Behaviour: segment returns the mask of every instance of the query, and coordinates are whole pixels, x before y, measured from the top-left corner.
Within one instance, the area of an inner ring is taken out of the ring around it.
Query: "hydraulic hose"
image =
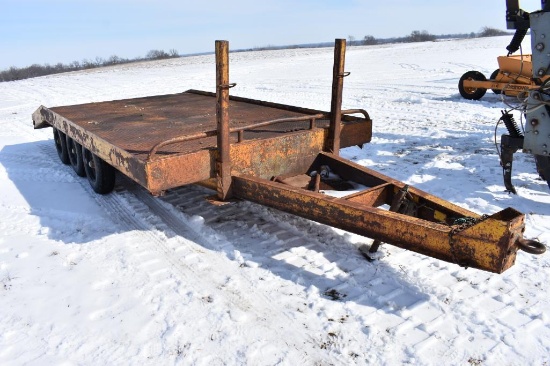
[[[510,43],[506,48],[508,51],[508,56],[509,56],[514,53],[519,49],[524,38],[527,33],[528,29],[516,29],[516,31]]]

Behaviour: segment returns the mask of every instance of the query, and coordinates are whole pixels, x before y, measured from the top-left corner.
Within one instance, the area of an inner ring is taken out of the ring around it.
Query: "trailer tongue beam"
[[[355,183],[375,183],[372,187],[342,198],[337,198],[288,184],[283,181],[276,182],[250,176],[232,176],[232,191],[236,197],[248,200],[354,233],[433,257],[465,267],[471,267],[493,272],[500,273],[513,265],[518,249],[530,250],[529,246],[535,248],[530,252],[539,254],[545,250],[543,245],[535,243],[525,243],[522,237],[524,226],[524,215],[513,209],[509,208],[487,217],[478,215],[414,188],[407,188],[405,184],[327,153],[320,153],[310,171],[319,171],[322,166],[329,166],[331,171],[341,177],[349,176]],[[398,194],[406,191],[404,199],[399,203],[402,208],[401,212],[394,212],[384,208],[390,206]]]

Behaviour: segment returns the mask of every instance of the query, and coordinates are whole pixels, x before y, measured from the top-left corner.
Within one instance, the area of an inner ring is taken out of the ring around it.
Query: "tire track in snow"
[[[216,305],[224,309],[233,309],[230,315],[236,322],[235,328],[241,327],[238,321],[246,313],[250,313],[253,307],[248,299],[243,298],[238,292],[223,291],[225,278],[204,280],[207,272],[211,272],[212,267],[207,261],[200,259],[206,252],[199,247],[195,247],[188,239],[180,238],[176,241],[167,239],[165,235],[156,228],[160,223],[154,211],[134,197],[124,187],[119,185],[113,194],[103,196],[95,194],[85,179],[77,179],[84,191],[92,197],[118,225],[126,231],[133,231],[134,242],[141,243],[142,249],[129,248],[129,252],[134,253],[131,259],[134,266],[146,274],[150,280],[145,284],[150,288],[143,293],[145,301],[153,301],[154,296],[160,296],[167,291],[173,292],[178,287],[174,283],[174,278],[185,286],[185,290],[195,293],[203,293],[207,296],[228,304],[224,306]],[[122,303],[118,303],[103,309],[99,309],[90,315],[94,320],[117,313]],[[58,159],[55,149],[50,149],[46,146],[44,150],[46,158]],[[193,310],[193,314],[202,314],[205,319],[209,316],[207,310]],[[259,318],[270,313],[277,313],[276,309],[270,309],[266,312],[255,314]],[[184,234],[182,225],[172,225],[179,234]],[[143,196],[150,201],[154,202],[155,198],[144,192]],[[70,173],[74,174],[70,166],[64,166]],[[165,264],[169,264],[170,272],[166,271]],[[219,315],[220,320],[223,326],[223,319]],[[140,189],[134,186],[134,192]],[[253,304],[257,307],[256,298]],[[214,328],[221,325],[213,324]],[[159,329],[150,329],[154,331]]]
[[[397,253],[396,263],[408,263],[407,267],[399,266],[409,283],[417,282],[407,273],[425,273],[419,277],[436,278],[436,287],[430,289],[425,293],[437,293],[443,290],[436,288],[442,286],[449,291],[441,300],[442,308],[431,306],[422,295],[413,296],[411,289],[396,285],[391,277],[396,273],[382,271],[372,280],[372,271],[359,266],[350,271],[357,282],[370,278],[365,287],[344,278],[333,288],[342,294],[351,293],[346,299],[349,302],[361,303],[365,300],[374,299],[369,302],[375,308],[382,309],[387,307],[391,310],[384,315],[380,312],[364,315],[364,310],[358,310],[354,304],[348,305],[350,320],[360,322],[363,316],[367,323],[379,323],[388,325],[387,332],[392,335],[407,338],[409,346],[423,354],[428,355],[434,343],[439,344],[438,352],[445,352],[440,340],[443,334],[449,344],[459,337],[460,332],[454,333],[447,327],[448,321],[455,323],[454,314],[442,309],[451,306],[452,302],[467,303],[472,295],[478,298],[473,302],[479,306],[471,312],[477,316],[489,316],[503,325],[500,330],[504,332],[510,327],[499,313],[505,309],[507,313],[513,314],[514,321],[523,327],[540,321],[538,313],[531,317],[519,314],[527,309],[511,307],[500,295],[489,294],[478,297],[475,281],[465,282],[463,275],[464,269],[452,269],[453,265],[443,263],[427,257],[412,253],[417,260],[410,264],[411,253],[398,248],[392,248],[392,252]],[[222,215],[208,219],[218,231],[229,232],[227,220],[234,220],[233,226],[239,227],[238,221],[259,223],[258,217],[266,218],[261,209],[246,212],[249,206],[240,207],[222,212],[225,218],[218,222]],[[307,251],[316,244],[301,241],[299,246],[285,251],[289,256],[284,259],[298,263],[306,258],[309,262],[302,261],[297,267],[313,264],[313,269],[319,271],[320,276],[328,276],[322,264],[316,265],[314,257],[320,253]],[[183,199],[179,202],[168,194],[165,199],[181,207],[187,203],[191,208],[184,209],[191,213],[197,211],[207,215],[209,210],[195,201]],[[289,227],[295,226],[293,220],[287,220],[291,215],[266,209],[283,222],[290,222]],[[343,247],[341,252],[335,251],[339,258],[330,258],[336,262],[340,262],[346,250],[348,256],[350,248]],[[268,238],[285,231],[279,228],[269,229]],[[467,329],[473,339],[481,338],[476,329]],[[250,230],[245,228],[238,234],[230,235],[231,241]],[[482,272],[475,272],[471,276],[478,279],[487,275]],[[296,217],[297,225],[303,229],[305,220]],[[193,191],[193,187],[174,190],[180,192]],[[416,289],[420,292],[425,286],[420,283]],[[284,252],[273,248],[273,253]],[[439,271],[441,267],[451,270]],[[244,208],[244,212],[233,212]],[[264,243],[259,239],[258,246]],[[274,224],[268,218],[267,223]],[[266,251],[266,256],[273,254]],[[310,222],[313,227],[318,225]],[[336,345],[339,340],[333,340]],[[265,262],[260,265],[264,267]]]
[[[316,344],[306,344],[312,340],[302,334],[306,332],[286,332],[283,325],[295,320],[286,312],[281,312],[279,307],[275,306],[275,299],[256,289],[257,283],[251,278],[244,275],[239,263],[232,264],[218,255],[211,253],[200,246],[201,242],[207,245],[202,237],[176,218],[153,197],[139,187],[125,187],[117,186],[117,191],[107,196],[96,195],[85,180],[80,180],[85,191],[94,196],[96,201],[114,221],[127,230],[132,230],[137,242],[143,243],[153,251],[149,253],[138,253],[132,258],[140,269],[144,271],[150,279],[148,286],[152,286],[151,291],[159,295],[166,291],[174,291],[172,274],[184,285],[186,291],[204,295],[205,298],[213,298],[219,311],[228,313],[233,325],[231,336],[240,335],[250,340],[254,339],[254,334],[248,331],[249,319],[252,323],[269,329],[259,332],[273,335],[269,342],[277,344],[288,353],[297,353],[308,363],[324,360],[318,352],[304,352],[304,349],[315,348]],[[216,333],[215,327],[225,328],[226,324],[218,312],[212,333]],[[177,238],[166,238],[163,231],[173,231]],[[168,261],[171,273],[163,272],[162,265]],[[232,269],[222,274],[216,272],[216,268]],[[279,350],[274,350],[273,354],[283,357]],[[310,358],[307,354],[316,354],[315,359]],[[113,312],[113,309],[105,309],[105,313]],[[159,283],[159,279],[165,279],[163,283]],[[203,315],[208,318],[209,312]],[[197,239],[198,245],[192,241]]]
[[[301,289],[304,300],[320,319],[326,318],[325,329],[332,329],[311,342],[319,343],[328,349],[344,354],[345,344],[349,343],[350,332],[340,329],[340,323],[351,323],[358,327],[373,323],[385,324],[389,329],[406,323],[413,309],[422,305],[427,298],[414,292],[418,290],[395,281],[393,271],[378,271],[377,265],[369,265],[356,251],[356,246],[336,242],[344,240],[331,228],[291,215],[250,203],[229,206],[223,212],[205,202],[201,188],[183,187],[169,192],[163,199],[189,215],[202,214],[210,227],[225,235],[229,241],[244,252],[256,252],[252,247],[240,246],[236,244],[248,237],[258,235],[257,242],[253,244],[262,258],[252,258],[259,261],[260,266],[272,272],[276,276],[280,274],[278,261],[292,268],[287,270],[296,272],[290,280],[297,283],[302,283],[308,290]],[[417,331],[418,335],[411,338],[411,346],[427,338],[426,332]],[[353,362],[355,356],[367,356],[360,349],[349,353],[346,362]],[[375,309],[384,309],[388,311],[373,312]],[[311,286],[317,287],[318,291],[311,291]],[[404,309],[404,315],[400,316],[400,308]],[[325,299],[334,295],[334,301]],[[358,343],[366,343],[362,338]]]
[[[319,337],[303,336],[298,336],[298,341],[291,342],[296,339],[296,333],[295,326],[301,322],[305,325],[308,321],[304,319],[311,311],[315,312],[319,311],[324,314],[325,303],[332,303],[332,301],[319,296],[318,291],[311,296],[300,287],[297,294],[295,288],[293,293],[282,293],[279,291],[273,291],[273,295],[268,292],[269,296],[263,291],[257,291],[258,282],[254,272],[246,272],[246,261],[235,257],[236,265],[229,268],[226,262],[216,255],[211,255],[209,251],[198,250],[194,249],[191,254],[181,254],[181,246],[178,246],[178,258],[174,259],[175,265],[186,269],[207,265],[199,271],[194,270],[198,277],[209,284],[206,289],[202,288],[203,293],[216,293],[211,288],[210,284],[214,283],[217,290],[222,290],[224,297],[227,295],[231,298],[230,305],[234,302],[241,305],[241,309],[229,315],[235,321],[239,322],[239,320],[245,322],[251,313],[264,320],[269,319],[270,324],[269,327],[270,332],[278,335],[273,340],[284,340],[298,348],[301,341],[303,343],[300,348],[317,347],[326,348],[331,354],[330,362],[334,364],[348,364],[360,353],[360,349],[350,353],[349,357],[342,357],[342,350],[334,349],[334,347],[344,346],[350,337],[344,332],[339,335],[339,340],[337,343],[326,329],[327,324],[322,322],[318,325],[321,327],[317,332]],[[123,199],[133,207],[132,211],[141,211],[149,217],[147,226],[152,225],[165,232],[169,231],[155,220],[157,219],[151,217],[151,213],[169,222],[173,219],[177,221],[171,223],[181,235],[185,235],[189,234],[191,238],[197,238],[201,240],[203,246],[216,245],[205,241],[203,237],[195,233],[181,221],[178,215],[174,217],[170,218],[175,212],[162,203],[157,199],[151,196],[138,187],[126,187],[129,192],[135,193],[134,189],[138,189],[138,194],[134,198],[138,201],[134,202],[133,198],[126,193],[122,187],[120,189]],[[183,204],[189,204],[189,207],[193,207],[203,212],[201,205],[195,206],[196,200],[204,201],[191,186],[190,192],[185,192],[193,198],[186,197],[179,201]],[[288,253],[290,258],[299,261],[302,257],[307,257],[307,253],[297,252],[290,252],[286,249],[292,249],[294,240],[285,240],[289,245],[283,244],[280,252]],[[230,268],[230,272],[226,273],[222,280],[208,275],[219,265],[226,270]],[[236,206],[224,206],[230,208],[219,214],[223,216],[231,215],[233,210],[240,212],[241,208]],[[273,244],[272,239],[273,231],[265,236],[268,237],[264,240],[259,240],[258,245],[269,244]],[[293,324],[293,332],[286,332],[281,325],[279,332],[275,329],[282,324]],[[312,310],[308,311],[306,306],[301,309],[296,310],[297,304],[302,302],[305,305],[307,301],[311,303]],[[256,232],[248,226],[243,228],[238,232],[250,235],[250,231]],[[247,330],[238,327],[232,331],[235,334],[246,334]],[[162,250],[171,260],[174,255],[166,245],[163,247],[169,250]],[[216,229],[214,234],[222,236],[227,233],[220,227]],[[358,326],[360,326],[360,315],[349,318],[350,322],[357,321]],[[289,235],[287,230],[279,228],[275,231],[281,235]],[[277,278],[278,274],[272,274],[268,279],[269,273],[266,277],[266,282],[272,278]],[[242,288],[247,288],[247,292],[243,303]],[[188,262],[200,257],[204,261],[190,263]],[[321,355],[317,348],[316,352],[307,352],[305,353]],[[146,204],[149,207],[143,211],[142,203]],[[324,271],[318,268],[318,274],[324,275]],[[209,207],[214,207],[209,211],[215,211],[217,208],[205,203]],[[247,221],[255,221],[255,219],[248,216]],[[228,246],[232,246],[233,237],[231,237]],[[249,303],[254,303],[253,308],[248,308]],[[307,332],[311,332],[311,324],[308,324],[309,328]],[[328,320],[328,327],[331,325],[332,320]],[[288,304],[281,306],[282,301],[283,305],[286,299]],[[224,248],[223,251],[231,250],[231,248]],[[258,311],[258,305],[264,310]],[[286,311],[281,312],[281,308],[286,308]],[[330,319],[330,313],[325,316]],[[220,243],[223,247],[223,238]],[[341,307],[341,304],[337,304],[336,307]],[[285,300],[280,300],[287,295]],[[298,236],[291,233],[290,236]],[[274,268],[266,268],[270,271]],[[294,301],[288,301],[291,297]],[[254,229],[257,226],[251,225]],[[215,221],[215,217],[210,218]],[[214,294],[214,298],[219,296]],[[277,296],[277,300],[272,296]],[[280,304],[275,306],[271,304]],[[170,197],[170,193],[166,196]],[[241,266],[237,266],[240,262]],[[264,297],[264,301],[260,300]],[[234,234],[238,236],[241,234]],[[337,357],[333,355],[340,355]],[[301,357],[307,357],[303,355]]]
[[[179,201],[179,204],[194,208],[204,214],[203,208],[207,207],[206,211],[215,211],[220,208],[207,203],[201,195],[192,190],[184,197],[171,191],[160,200],[152,196],[136,184],[126,188],[165,223],[168,228],[182,238],[188,249],[193,254],[187,255],[177,254],[183,261],[196,260],[200,258],[201,262],[183,264],[190,269],[202,265],[201,272],[196,271],[198,277],[210,284],[216,284],[216,289],[222,289],[225,296],[229,297],[230,304],[238,304],[240,308],[230,312],[230,316],[235,322],[246,321],[252,312],[257,320],[270,321],[267,325],[272,333],[278,334],[274,339],[290,343],[297,349],[304,346],[309,342],[310,347],[318,347],[320,342],[301,335],[305,332],[287,332],[283,325],[293,323],[295,328],[297,319],[295,308],[287,307],[287,311],[281,312],[280,306],[275,306],[279,299],[277,292],[258,290],[258,280],[256,271],[247,271],[248,267],[256,268],[248,261],[244,261],[237,250],[232,266],[227,264],[228,260],[213,252],[209,248],[221,248],[226,254],[231,255],[232,243],[232,238],[225,238],[225,232],[219,228],[213,228],[214,232],[206,235],[210,235],[216,238],[214,243],[205,236],[204,232],[196,232],[181,216],[181,212],[174,211],[171,203],[169,207],[166,202]],[[221,215],[211,219],[216,220],[221,216],[227,217],[236,214],[240,209],[234,205],[221,206]],[[223,268],[230,271],[223,276],[223,284],[220,279],[211,275],[215,268]],[[233,331],[238,335],[242,336],[247,333],[243,327],[238,327]],[[309,351],[303,353],[301,357],[307,363],[316,361],[307,356]],[[332,364],[346,364],[346,362],[330,359]],[[196,205],[198,199],[204,204]],[[195,243],[201,246],[199,250],[195,247]],[[255,221],[250,216],[248,221]],[[243,293],[242,288],[248,289]],[[261,240],[258,245],[263,245]],[[229,243],[223,243],[228,239]]]
[[[77,181],[82,187],[106,212],[118,225],[133,233],[136,242],[147,243],[152,250],[151,256],[133,256],[134,264],[150,278],[151,293],[160,294],[164,291],[173,291],[174,276],[196,293],[204,293],[226,304],[222,309],[229,309],[229,316],[235,324],[236,334],[247,334],[246,324],[249,317],[253,317],[252,322],[261,323],[260,327],[268,327],[270,331],[261,331],[261,334],[275,334],[270,342],[292,344],[292,353],[298,352],[309,363],[322,360],[322,356],[312,359],[303,352],[304,348],[317,347],[316,344],[306,343],[312,341],[301,332],[286,333],[282,325],[293,321],[293,316],[276,306],[274,297],[254,289],[258,285],[253,278],[244,276],[238,262],[231,263],[215,254],[210,254],[187,238],[194,240],[207,246],[211,245],[181,222],[160,205],[160,201],[135,186],[127,191],[120,186],[114,194],[103,196],[95,194],[85,179],[80,179],[75,175],[70,166],[64,166],[60,163],[52,141],[39,143],[38,149],[44,154],[34,160],[30,157],[14,154],[9,155],[9,160],[21,163],[26,166],[41,162],[65,176],[72,182]],[[97,310],[90,314],[91,320],[100,320],[111,315],[121,313],[122,302],[118,302],[106,308]],[[166,240],[166,236],[155,228],[159,224],[159,220],[166,222],[166,226],[178,236],[177,240]],[[213,268],[231,268],[232,272],[216,277],[212,275]],[[162,267],[165,262],[169,263],[170,273],[166,272]],[[139,197],[142,202],[133,199],[127,193]],[[243,285],[240,281],[249,280]],[[201,286],[193,285],[200,282]],[[308,354],[317,354],[313,351]],[[156,255],[158,260],[153,259]]]

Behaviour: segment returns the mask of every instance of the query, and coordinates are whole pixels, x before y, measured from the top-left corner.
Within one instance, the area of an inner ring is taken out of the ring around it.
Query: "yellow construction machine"
[[[499,69],[495,70],[488,80],[479,71],[468,71],[460,78],[458,86],[460,94],[466,99],[479,100],[489,88],[498,94],[517,97],[517,101],[504,101],[509,108],[503,111],[497,124],[504,123],[509,133],[502,135],[499,153],[506,190],[512,193],[517,193],[511,181],[513,154],[519,150],[534,155],[537,171],[542,179],[550,185],[550,36],[550,1],[541,0],[541,10],[529,13],[519,8],[519,0],[506,0],[507,11],[506,16],[507,28],[516,30],[513,39],[506,48],[508,52],[507,56],[498,57]],[[521,43],[530,28],[531,30],[531,54],[511,55],[521,49]],[[521,129],[513,117],[513,111],[519,111],[522,117]]]
[[[526,55],[510,55],[497,57],[499,68],[494,71],[487,80],[484,74],[478,71],[468,71],[460,78],[458,86],[459,91],[462,97],[471,100],[480,100],[489,88],[496,94],[501,94],[513,97],[526,97],[529,91],[539,89],[539,80],[544,83],[550,76],[545,76],[539,79],[533,79],[531,55]]]

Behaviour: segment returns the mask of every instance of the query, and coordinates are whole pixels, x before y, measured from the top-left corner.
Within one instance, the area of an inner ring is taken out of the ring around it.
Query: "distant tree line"
[[[364,36],[363,39],[357,39],[354,35],[349,35],[347,44],[350,46],[365,45],[371,45],[384,44],[399,43],[422,42],[439,40],[444,39],[453,39],[489,37],[514,34],[505,31],[489,27],[484,27],[478,32],[451,34],[446,34],[434,35],[425,30],[420,31],[418,30],[413,31],[408,35],[403,37],[383,38],[376,38],[371,35]],[[287,49],[308,48],[325,47],[329,47],[334,44],[331,42],[320,42],[322,43],[317,43],[294,45],[276,46],[270,45],[248,49],[243,49],[235,51],[236,52],[268,50]]]
[[[98,57],[94,60],[89,60],[75,61],[69,64],[58,63],[54,65],[47,64],[43,65],[34,64],[28,67],[21,68],[13,67],[0,72],[0,82],[18,80],[59,73],[127,63],[149,60],[156,60],[180,57],[178,53],[175,49],[171,49],[168,53],[162,50],[152,50],[148,52],[144,58],[125,59],[114,55],[106,59]],[[404,43],[434,41],[438,39],[463,38],[491,37],[512,34],[505,31],[489,27],[484,27],[477,33],[452,34],[434,35],[425,30],[414,30],[408,36],[392,38],[378,39],[371,35],[366,35],[361,39],[357,40],[355,36],[348,36],[348,45],[372,45],[394,43]],[[237,50],[235,52],[284,49],[325,47],[333,45],[329,42],[324,42],[320,43],[279,46],[268,45],[268,46]]]
[[[13,67],[0,72],[0,82],[13,81],[59,73],[89,69],[127,63],[150,60],[156,60],[180,57],[177,50],[172,49],[167,52],[163,50],[152,50],[147,53],[145,57],[141,57],[130,59],[121,57],[114,55],[106,59],[98,57],[94,60],[85,59],[81,61],[74,61],[68,64],[58,63],[54,65],[45,64],[45,65],[34,64],[30,66],[21,68]]]
[[[420,31],[418,30],[412,31],[410,35],[403,37],[390,38],[382,39],[378,39],[371,35],[366,35],[362,40],[358,40],[353,36],[348,36],[348,44],[353,45],[373,45],[391,43],[402,43],[421,42],[434,41],[438,39],[461,38],[471,38],[492,37],[496,36],[509,35],[510,33],[499,29],[488,27],[483,27],[478,33],[472,32],[473,33],[438,35],[434,35],[425,30]]]

